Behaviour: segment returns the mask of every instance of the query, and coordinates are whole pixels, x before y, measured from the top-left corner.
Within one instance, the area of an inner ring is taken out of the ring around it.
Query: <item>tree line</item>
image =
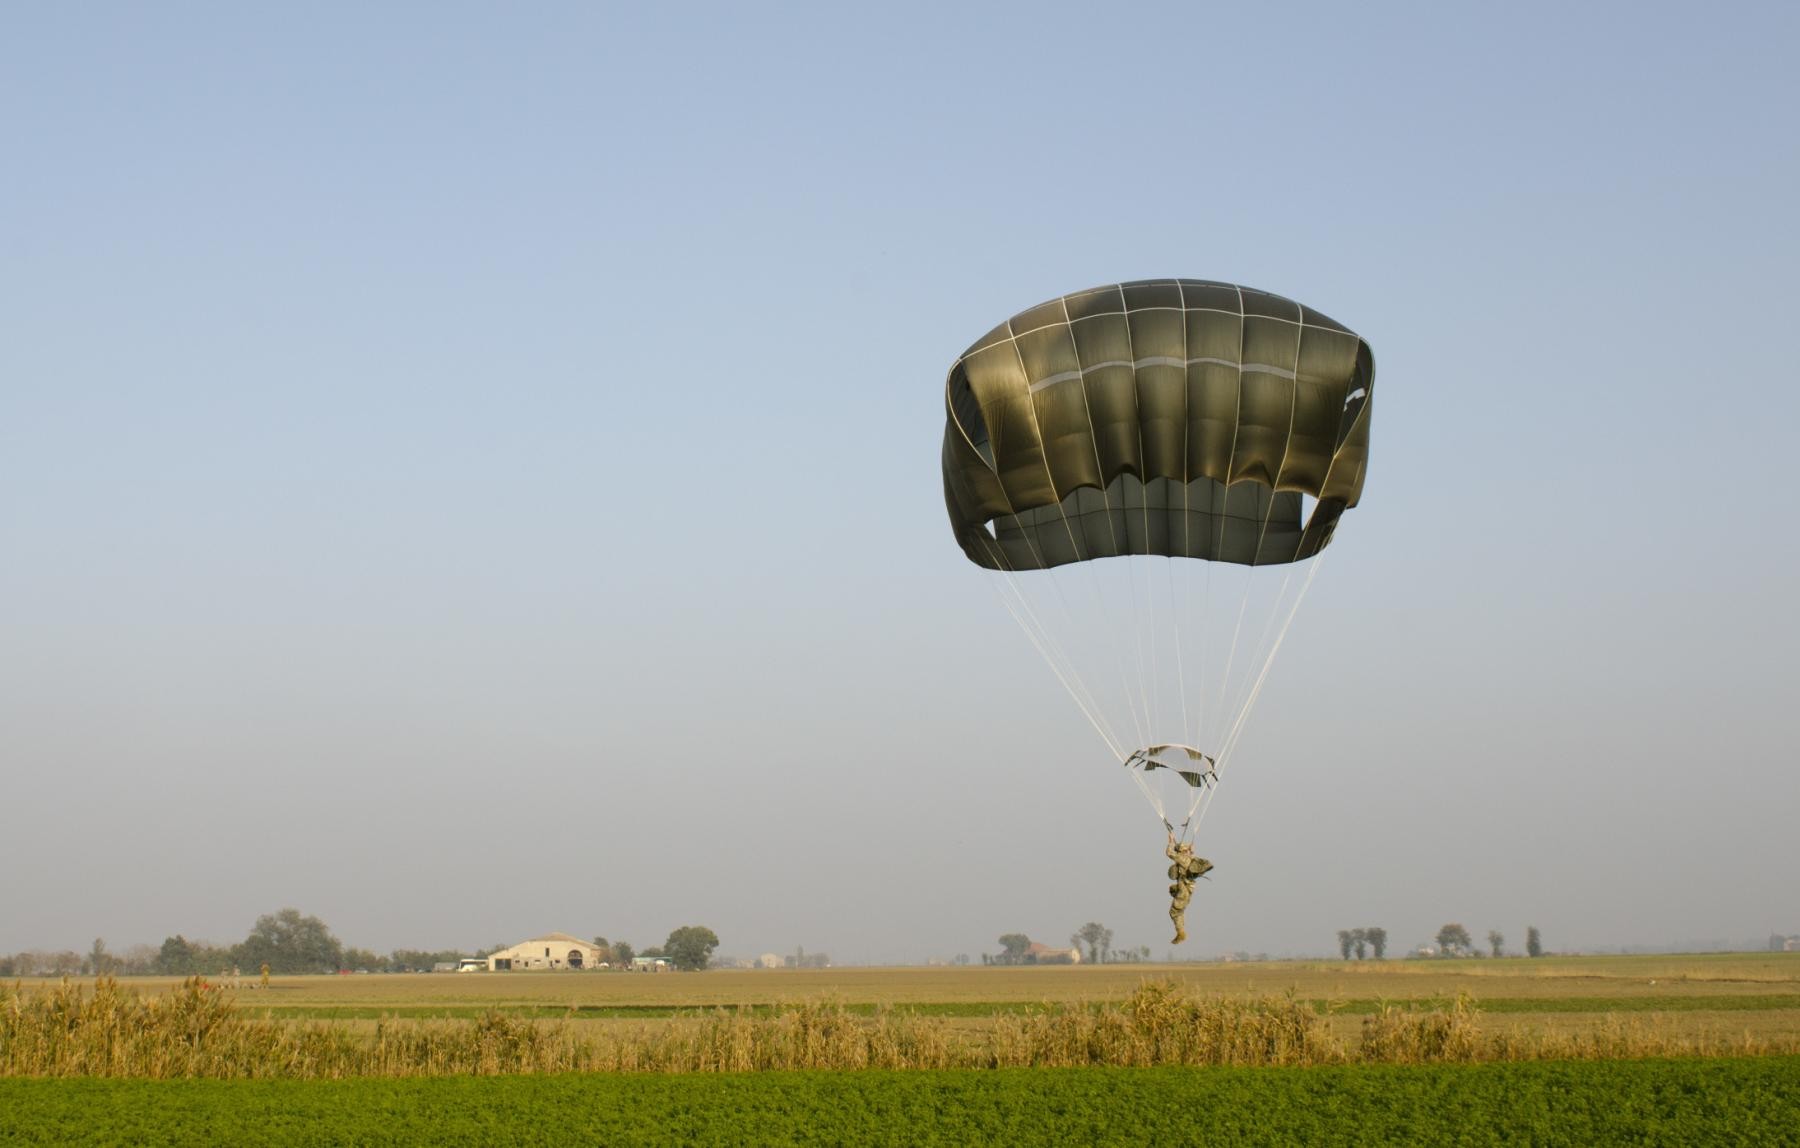
[[[1387,945],[1387,933],[1383,927],[1365,927],[1338,931],[1339,946],[1343,959],[1364,959],[1372,949],[1374,960],[1384,959]]]
[[[665,960],[681,971],[697,971],[707,968],[720,941],[716,934],[706,926],[682,926],[672,931],[662,945],[648,947],[639,951],[625,941],[610,942],[604,937],[594,937],[594,946],[601,950],[600,960],[614,966],[629,966],[636,957]]]
[[[1338,930],[1337,938],[1343,960],[1364,959],[1372,953],[1374,959],[1384,959],[1387,945],[1387,932],[1379,927]],[[1449,958],[1485,955],[1476,946],[1467,928],[1460,923],[1447,923],[1438,930],[1435,938],[1437,949],[1436,954],[1418,954]],[[1529,957],[1536,958],[1543,954],[1540,931],[1534,926],[1527,926],[1526,951]],[[1504,956],[1505,937],[1499,930],[1490,930],[1487,935],[1488,955],[1497,958]]]
[[[1449,958],[1487,955],[1498,959],[1505,955],[1505,936],[1498,930],[1489,930],[1486,936],[1488,950],[1485,955],[1475,944],[1468,930],[1460,922],[1442,925],[1435,938],[1438,949],[1437,956]],[[1526,937],[1526,952],[1529,957],[1536,958],[1543,955],[1543,951],[1540,932],[1536,926],[1528,926]]]
[[[386,954],[343,944],[321,919],[288,908],[260,917],[243,941],[223,945],[176,936],[167,937],[160,946],[140,945],[115,953],[98,937],[86,954],[70,950],[29,950],[0,957],[0,977],[132,975],[211,976],[238,970],[255,974],[266,965],[270,973],[286,975],[359,971],[380,972],[429,972],[437,965],[481,957],[509,946],[497,944],[470,951],[396,949]],[[661,957],[681,970],[705,969],[720,940],[705,926],[683,926],[672,931],[665,943],[638,951],[627,942],[594,938],[606,961],[617,966],[629,966],[635,956]]]
[[[1149,961],[1151,954],[1149,946],[1113,949],[1113,931],[1098,922],[1088,922],[1069,937],[1071,949],[1082,963],[1136,963]],[[1038,963],[1042,960],[1031,953],[1032,939],[1025,933],[1010,933],[999,936],[1000,952],[994,954],[982,953],[982,964],[1005,966]],[[967,957],[959,954],[956,964],[968,964]],[[1065,958],[1058,957],[1058,963],[1067,963]]]

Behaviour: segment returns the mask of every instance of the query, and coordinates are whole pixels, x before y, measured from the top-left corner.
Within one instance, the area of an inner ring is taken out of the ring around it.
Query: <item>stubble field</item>
[[[957,1027],[977,1030],[984,1021],[1058,1005],[1095,1005],[1124,1000],[1146,981],[1173,983],[1196,994],[1246,999],[1292,993],[1349,1031],[1384,1005],[1427,1007],[1469,997],[1485,1030],[1537,1027],[1549,1032],[1575,1032],[1618,1016],[1651,1020],[1669,1034],[1748,1033],[1771,1038],[1800,1038],[1800,954],[1718,954],[1439,961],[1290,962],[1018,967],[849,968],[816,970],[714,970],[703,974],[588,972],[495,973],[273,977],[266,992],[249,976],[231,994],[243,1009],[279,1020],[341,1023],[395,1019],[472,1019],[493,1011],[512,1017],[606,1026],[677,1020],[685,1014],[721,1008],[772,1012],[791,1005],[831,1002],[863,1015],[887,1008],[964,1023]],[[179,978],[132,978],[125,986],[139,993],[161,993],[181,984]],[[27,980],[22,988],[40,993],[58,982]]]

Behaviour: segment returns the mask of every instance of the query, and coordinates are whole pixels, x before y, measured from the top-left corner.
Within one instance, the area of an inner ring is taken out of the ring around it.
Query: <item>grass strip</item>
[[[1476,1002],[1482,1013],[1611,1013],[1721,1011],[1775,1011],[1800,1009],[1800,994],[1772,994],[1774,995],[1585,997],[1519,998],[1481,998]],[[1450,1002],[1446,999],[1422,1003],[1422,1007],[1443,1007]]]
[[[476,1005],[319,1006],[307,1005],[244,1005],[248,1013],[296,1020],[476,1019],[491,1011],[521,1019],[663,1019],[703,1015],[718,1009],[755,1016],[776,1016],[794,1004],[672,1004]],[[1481,998],[1475,1002],[1483,1013],[1607,1013],[1800,1010],[1800,993],[1752,995]],[[853,1015],[872,1016],[882,1011],[921,1017],[967,1018],[1044,1013],[1058,1007],[1039,1002],[995,1001],[882,1005],[866,1002],[844,1003],[843,1010]],[[1452,1005],[1453,997],[1382,999],[1316,999],[1306,1002],[1319,1012],[1346,1015],[1374,1015],[1385,1005],[1410,1009],[1440,1009]]]
[[[1597,1144],[1795,1143],[1800,1109],[1800,1056],[1767,1058],[1557,1062],[1412,1067],[1073,1069],[905,1072],[793,1072],[707,1076],[585,1075],[319,1081],[160,1081],[105,1079],[0,1079],[0,1141],[8,1144],[479,1145],[598,1143],[613,1145],[733,1145],[1200,1144]]]
[[[731,1003],[670,1005],[662,1004],[576,1004],[557,1006],[538,1004],[497,1005],[379,1006],[245,1005],[245,1012],[282,1019],[333,1020],[356,1019],[476,1019],[493,1012],[520,1019],[663,1019],[704,1016],[720,1010],[757,1017],[775,1017],[792,1010],[805,1002],[745,1004]],[[1045,1013],[1061,1006],[1032,1002],[957,1002],[887,1005],[866,1002],[842,1003],[843,1012],[858,1016],[874,1016],[882,1012],[923,1017],[980,1017]]]

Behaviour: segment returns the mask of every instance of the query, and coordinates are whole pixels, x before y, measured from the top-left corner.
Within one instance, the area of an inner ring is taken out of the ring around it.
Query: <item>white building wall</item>
[[[510,962],[510,971],[536,971],[568,969],[572,967],[569,958],[572,952],[580,952],[580,969],[596,969],[603,958],[602,951],[590,944],[559,938],[535,938],[489,955],[488,960],[489,971],[506,971],[501,962]]]

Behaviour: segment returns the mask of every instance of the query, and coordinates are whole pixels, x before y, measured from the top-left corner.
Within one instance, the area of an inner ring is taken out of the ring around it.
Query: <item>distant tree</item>
[[[829,954],[821,952],[809,952],[802,946],[796,946],[795,952],[783,959],[787,968],[812,968],[819,969],[831,967],[831,960]]]
[[[1087,949],[1086,958],[1093,963],[1105,963],[1111,955],[1110,948],[1114,933],[1099,922],[1088,922],[1070,938],[1073,946],[1079,953],[1085,943]]]
[[[343,946],[319,918],[303,915],[293,908],[284,908],[275,914],[259,917],[250,934],[231,951],[231,962],[240,967],[255,969],[266,962],[274,973],[284,974],[330,972],[343,967]]]
[[[393,972],[431,972],[438,965],[458,962],[465,957],[472,955],[459,950],[439,950],[435,951],[396,949],[388,956],[383,964],[386,969]]]
[[[150,961],[150,971],[162,975],[186,976],[215,974],[232,963],[231,951],[200,941],[191,941],[180,935],[165,939]]]
[[[1449,923],[1441,927],[1436,936],[1437,943],[1444,956],[1460,956],[1472,950],[1473,942],[1466,928],[1459,923]]]
[[[705,969],[714,951],[720,943],[719,938],[709,927],[689,925],[672,930],[663,947],[663,951],[676,968],[685,971],[695,971]]]
[[[610,947],[614,959],[612,963],[629,968],[637,955],[632,945],[625,941],[613,942]]]
[[[154,972],[157,949],[153,946],[142,944],[133,944],[123,951],[110,953],[113,975],[128,976],[147,975]]]
[[[97,976],[107,975],[116,971],[116,962],[108,951],[104,938],[95,938],[85,963],[85,971],[88,975]]]
[[[197,974],[195,946],[180,934],[166,938],[160,947],[154,968],[158,974],[187,976]]]
[[[1384,959],[1387,942],[1387,934],[1385,929],[1378,927],[1368,927],[1362,930],[1367,943],[1372,947],[1374,959],[1380,960]]]
[[[1502,933],[1497,930],[1490,930],[1486,936],[1490,947],[1491,953],[1494,958],[1499,958],[1503,956],[1503,948],[1505,939]]]
[[[85,957],[72,950],[51,951],[41,950],[31,950],[15,954],[14,960],[16,976],[77,976],[82,974],[86,964]]]
[[[1009,965],[1022,964],[1031,942],[1027,935],[1020,933],[1010,933],[999,936],[998,941],[1003,951],[996,959],[997,963]]]
[[[1541,937],[1537,926],[1528,926],[1526,944],[1526,950],[1529,957],[1536,958],[1542,955]]]
[[[1351,957],[1354,940],[1351,930],[1339,930],[1337,934],[1342,959],[1348,961]]]
[[[354,970],[374,970],[384,966],[383,958],[370,950],[358,948],[347,948],[342,952],[340,968]]]
[[[1350,930],[1357,960],[1365,959],[1367,952],[1367,935],[1364,929],[1359,928]]]

